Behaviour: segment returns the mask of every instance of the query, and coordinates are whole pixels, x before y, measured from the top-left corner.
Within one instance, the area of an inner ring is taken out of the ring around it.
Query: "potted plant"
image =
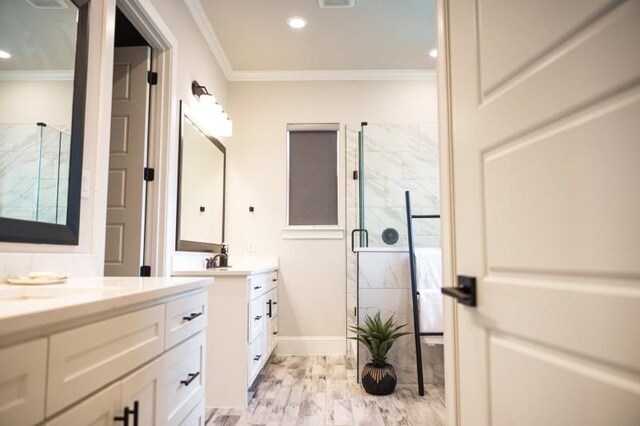
[[[369,350],[371,357],[370,362],[365,365],[362,371],[361,382],[363,387],[367,393],[375,395],[388,395],[394,391],[397,381],[395,370],[392,365],[386,362],[386,357],[394,342],[400,337],[411,333],[398,331],[407,325],[406,324],[398,325],[392,316],[385,321],[381,319],[380,310],[372,318],[367,314],[364,320],[364,325],[355,325],[348,327],[354,332],[356,336],[351,338],[362,343]]]

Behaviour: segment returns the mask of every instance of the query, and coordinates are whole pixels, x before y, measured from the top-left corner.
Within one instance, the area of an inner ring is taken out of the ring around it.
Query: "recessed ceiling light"
[[[3,50],[0,50],[0,59],[6,59],[11,58],[12,55],[8,52]]]
[[[438,55],[437,49],[434,48],[429,51],[429,56],[433,58],[436,58]]]
[[[308,21],[304,18],[299,16],[294,16],[287,19],[287,22],[290,27],[294,29],[300,29],[306,26]]]

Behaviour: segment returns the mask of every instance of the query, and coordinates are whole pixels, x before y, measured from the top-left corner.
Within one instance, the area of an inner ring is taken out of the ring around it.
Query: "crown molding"
[[[0,70],[0,81],[73,81],[73,70]]]
[[[229,61],[208,19],[200,0],[184,0],[186,5],[202,34],[219,65],[227,80],[231,80],[233,70]]]
[[[435,80],[436,76],[435,70],[418,70],[398,69],[376,70],[263,70],[251,71],[233,70],[228,58],[221,45],[209,20],[200,0],[183,0],[207,43],[211,51],[228,81],[235,82],[268,81],[351,81],[412,80]]]
[[[260,71],[233,71],[230,81],[246,82],[249,81],[357,81],[404,80],[435,80],[436,75],[434,70],[388,70],[302,70],[272,71],[268,70]]]

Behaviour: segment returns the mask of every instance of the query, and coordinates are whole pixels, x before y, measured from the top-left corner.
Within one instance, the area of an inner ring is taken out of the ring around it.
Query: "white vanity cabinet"
[[[169,295],[160,298],[117,307],[115,316],[108,316],[108,311],[98,315],[85,308],[87,313],[66,323],[49,325],[50,332],[37,330],[25,331],[42,337],[0,348],[0,425],[25,425],[42,424],[54,426],[134,424],[139,425],[159,425],[204,424],[205,347],[208,304],[206,292],[201,288]],[[126,415],[128,423],[123,422]]]
[[[266,271],[241,273],[229,268],[228,272],[215,275],[216,284],[208,288],[210,312],[207,334],[207,377],[205,401],[207,407],[246,407],[252,396],[251,388],[276,346],[278,322],[277,309],[278,273],[277,268],[270,268]]]
[[[4,425],[25,424],[31,424],[39,422],[44,418],[47,353],[47,339],[41,338],[6,348],[0,349],[0,424]]]

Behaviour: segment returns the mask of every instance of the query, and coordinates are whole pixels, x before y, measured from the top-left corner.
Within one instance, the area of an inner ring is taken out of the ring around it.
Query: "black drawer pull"
[[[254,321],[255,319],[256,321],[261,319],[262,317],[262,315],[257,315],[259,316],[254,317]]]
[[[182,320],[187,321],[191,321],[200,316],[203,315],[203,312],[199,312],[195,313],[191,313],[189,316],[182,317]]]
[[[254,286],[253,288],[254,290],[258,290],[262,288],[262,286]]]
[[[138,426],[139,401],[134,401],[133,406],[134,404],[134,409],[130,409],[127,405],[124,409],[123,416],[117,416],[113,418],[113,421],[119,422],[123,422],[124,426],[129,426],[129,416],[132,415],[134,416],[133,426]]]
[[[180,383],[186,385],[184,386],[189,386],[199,375],[200,373],[198,372],[196,373],[189,373],[188,375],[188,379],[186,380],[181,380]]]
[[[258,355],[253,358],[255,362],[256,361],[259,361],[262,356],[261,354],[259,355]]]
[[[275,282],[277,281],[277,278],[273,278],[272,281]]]
[[[267,316],[270,318],[272,317],[272,300],[270,300],[267,302],[268,308]]]
[[[275,331],[271,334],[276,335],[278,334],[278,331]]]
[[[279,303],[277,301],[273,301],[273,305],[277,305]]]

